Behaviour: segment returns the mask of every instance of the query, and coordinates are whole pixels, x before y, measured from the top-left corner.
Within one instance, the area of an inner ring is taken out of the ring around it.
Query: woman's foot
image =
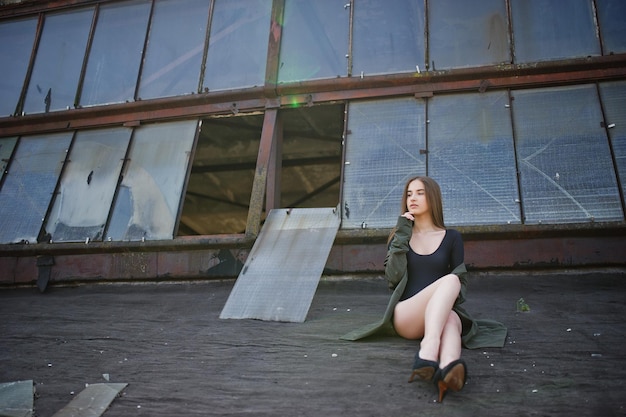
[[[413,382],[416,377],[422,380],[428,381],[432,380],[433,376],[440,365],[437,362],[420,358],[418,350],[415,356],[412,373],[409,379],[409,383]]]
[[[467,376],[467,371],[465,361],[459,359],[452,362],[442,369],[438,369],[434,377],[434,382],[438,390],[438,401],[442,402],[445,394],[449,389],[456,392],[461,390],[465,384]]]

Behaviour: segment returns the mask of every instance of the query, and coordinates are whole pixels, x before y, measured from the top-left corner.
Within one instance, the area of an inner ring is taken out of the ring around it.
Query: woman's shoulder
[[[446,236],[449,239],[455,240],[460,239],[462,240],[462,236],[460,232],[459,231],[455,229],[447,228],[446,231]]]

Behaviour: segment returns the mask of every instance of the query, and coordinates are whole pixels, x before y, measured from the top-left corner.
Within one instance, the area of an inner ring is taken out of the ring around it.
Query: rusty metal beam
[[[278,118],[278,109],[275,108],[266,110],[262,131],[252,190],[250,200],[250,208],[248,211],[246,230],[245,236],[250,237],[254,237],[258,236],[260,230],[262,214],[264,206],[267,188],[268,175],[268,171],[274,150],[276,134],[276,126]]]
[[[60,111],[50,113],[0,118],[0,137],[68,130],[73,129],[180,119],[247,112],[262,111],[266,108],[290,107],[295,104],[306,105],[347,100],[390,96],[473,91],[488,89],[523,88],[626,79],[626,54],[575,60],[530,66],[512,65],[416,74],[389,75],[360,78],[343,78],[294,83],[271,88],[259,87],[247,89],[222,91],[191,95]]]

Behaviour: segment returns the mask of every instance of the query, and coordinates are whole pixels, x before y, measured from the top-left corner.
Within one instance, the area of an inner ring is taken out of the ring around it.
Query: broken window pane
[[[285,6],[280,56],[280,61],[278,78],[279,82],[286,82],[338,77],[347,75],[347,63],[349,24],[350,9],[344,5],[350,2],[342,2],[334,0],[285,0]]]
[[[103,130],[90,130],[78,132],[71,149],[68,164],[62,175],[59,191],[56,195],[46,226],[46,231],[51,234],[53,241],[73,241],[102,240],[103,232],[109,213],[130,137],[131,130],[126,128],[116,128]]]
[[[539,61],[600,55],[600,46],[594,22],[594,14],[591,1],[586,0],[572,0],[556,2],[552,0],[511,0],[511,9],[516,63]]]
[[[64,109],[74,107],[78,83],[85,54],[85,50],[93,16],[93,8],[47,15],[45,21],[24,106],[24,113],[38,113]]]
[[[424,36],[424,0],[396,0],[392,2],[383,2],[376,0],[360,0],[354,4],[353,39],[352,54],[353,58],[352,67],[352,74],[357,77],[362,73],[366,75],[377,74],[407,72],[415,72],[418,65],[423,71],[425,59],[424,54],[425,43]]]
[[[438,0],[429,4],[429,17],[430,64],[432,70],[480,66],[511,62],[510,54],[506,4],[504,0],[473,0],[469,1],[447,0]]]
[[[6,169],[10,158],[16,143],[17,139],[15,136],[10,138],[0,138],[0,170],[1,168],[0,177],[0,183],[5,174]]]
[[[622,53],[626,52],[626,26],[624,22],[626,22],[626,2],[623,0],[596,0],[595,2],[597,7],[599,24],[602,36],[602,42],[604,50],[604,55]]]
[[[145,60],[143,67],[138,97],[144,99],[196,93],[198,89],[200,72],[204,49],[209,9],[209,0],[163,0],[155,3]]]
[[[214,7],[204,81],[204,87],[210,91],[236,88],[260,86],[264,85],[266,65],[272,2],[261,0],[217,0]]]
[[[595,85],[582,85],[544,89],[537,89],[514,91],[513,111],[524,215],[528,224],[624,220],[616,179],[605,130],[601,124],[603,120]]]
[[[348,133],[345,150],[343,212],[342,228],[393,227],[400,213],[403,188],[409,177],[426,174],[425,135],[425,105],[423,101],[411,97],[407,98],[350,102],[348,112]]]
[[[133,101],[146,34],[151,1],[147,0],[138,0],[101,5],[98,20],[88,60],[80,103],[83,106]]]
[[[118,190],[109,227],[106,235],[113,240],[160,240],[173,238],[175,224],[178,214],[182,191],[186,177],[191,150],[195,137],[197,120],[149,125],[135,130],[131,143],[128,163],[124,169],[123,180]]]
[[[36,242],[53,194],[72,136],[70,132],[26,137],[20,139],[0,193],[0,243]]]
[[[445,221],[448,225],[502,224],[511,223],[521,223],[520,206],[515,200],[519,199],[508,95],[506,91],[488,93],[462,94],[436,96],[429,101],[429,135],[428,174],[438,181],[442,189]]]
[[[180,220],[179,235],[203,235],[245,232],[263,123],[263,114],[240,114],[236,116],[203,119],[201,129],[195,150],[193,164],[184,199],[184,204]]]
[[[12,115],[16,110],[24,82],[30,59],[36,32],[38,19],[36,18],[29,18],[29,19],[5,21],[0,23],[0,55],[2,58],[2,64],[0,67],[0,117]]]
[[[623,110],[626,109],[626,81],[600,83],[600,91],[606,119],[606,123],[611,141],[613,151],[623,193],[626,196],[626,112]]]

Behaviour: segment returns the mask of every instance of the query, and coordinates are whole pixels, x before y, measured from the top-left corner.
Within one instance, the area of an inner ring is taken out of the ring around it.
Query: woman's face
[[[429,212],[428,202],[426,198],[425,189],[424,184],[419,180],[413,180],[409,185],[407,190],[406,201],[406,205],[408,212],[416,216]]]

